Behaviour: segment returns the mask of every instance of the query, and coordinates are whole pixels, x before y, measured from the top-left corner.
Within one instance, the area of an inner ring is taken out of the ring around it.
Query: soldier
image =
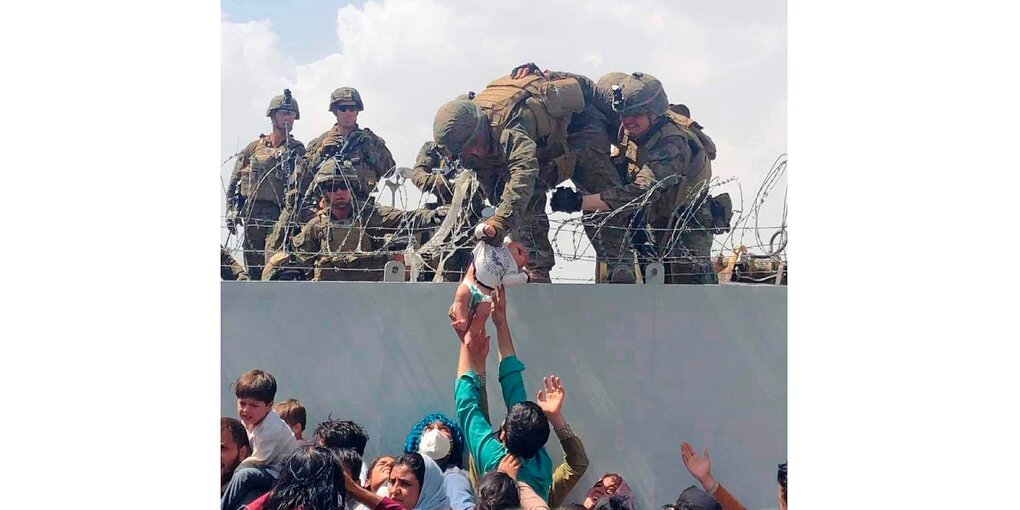
[[[447,209],[406,211],[376,204],[372,199],[363,201],[357,197],[365,196],[357,171],[351,166],[329,159],[314,177],[311,184],[317,190],[318,206],[313,216],[293,237],[293,253],[278,252],[263,274],[263,280],[277,279],[280,271],[297,268],[313,280],[382,281],[382,268],[388,260],[402,258],[379,252],[396,250],[396,245],[390,246],[392,239],[381,243],[377,241],[396,231],[405,221],[410,233],[417,229],[428,228],[442,221]]]
[[[430,193],[435,196],[439,205],[449,205],[453,197],[453,183],[464,169],[445,157],[441,149],[433,141],[428,141],[423,144],[416,159],[415,165],[408,178],[422,193]],[[443,268],[443,280],[452,282],[461,280],[471,260],[472,247],[470,242],[467,245],[455,251],[446,261]],[[470,196],[466,197],[461,207],[462,214],[466,215],[469,224],[474,224],[481,220],[485,204],[481,194],[472,189]]]
[[[374,191],[379,181],[395,166],[395,162],[383,139],[367,128],[361,128],[357,122],[358,114],[365,109],[360,94],[355,88],[341,87],[332,92],[328,110],[335,115],[337,121],[334,126],[309,143],[307,155],[298,178],[300,189],[307,189],[301,202],[302,214],[301,221],[305,222],[318,209],[318,199],[322,197],[318,188],[308,186],[312,179],[327,161],[334,160],[355,170],[360,186],[355,197],[362,201],[367,200],[369,194]]]
[[[666,283],[718,283],[709,261],[713,227],[712,214],[708,204],[707,183],[711,177],[706,151],[696,135],[668,110],[668,100],[660,82],[651,75],[640,73],[622,77],[613,89],[613,109],[620,114],[622,133],[618,145],[628,169],[627,184],[595,194],[587,195],[560,187],[553,196],[553,209],[571,212],[584,209],[601,211],[640,208],[653,230],[658,255],[666,261]],[[609,82],[615,77],[605,77],[599,82]]]
[[[286,198],[286,204],[267,242],[271,248],[267,248],[266,261],[277,251],[290,249],[291,237],[309,220],[317,213],[321,192],[310,185],[318,170],[328,161],[335,159],[350,164],[357,174],[361,183],[359,200],[364,201],[387,172],[396,165],[384,141],[367,128],[361,129],[357,123],[358,114],[365,109],[360,94],[355,88],[341,87],[332,92],[328,108],[337,120],[334,126],[310,142],[304,158],[299,161],[292,180],[294,184],[293,189]],[[274,272],[274,277],[280,277],[279,272]]]
[[[679,121],[693,131],[705,149],[709,163],[715,159],[717,154],[716,146],[713,141],[708,135],[704,133],[704,127],[691,118],[690,110],[685,104],[671,104],[669,108],[672,112],[679,116]]]
[[[249,275],[261,275],[265,258],[266,238],[281,214],[281,209],[285,202],[286,190],[297,160],[303,156],[305,151],[303,144],[290,135],[294,122],[300,118],[298,104],[288,88],[284,94],[273,98],[270,102],[266,115],[273,122],[271,135],[260,135],[258,139],[247,145],[238,155],[227,189],[228,210],[227,215],[227,228],[235,235],[237,223],[244,223],[244,257]]]
[[[577,158],[568,145],[568,126],[573,115],[583,113],[587,99],[591,101],[594,88],[590,81],[569,77],[547,78],[539,72],[520,77],[506,76],[494,81],[477,95],[458,98],[443,105],[437,113],[434,123],[434,139],[448,159],[459,159],[462,166],[475,170],[484,192],[496,209],[495,215],[484,221],[496,232],[485,240],[491,244],[501,244],[505,234],[528,247],[530,260],[528,270],[534,282],[550,282],[549,273],[555,263],[552,247],[548,238],[549,222],[545,211],[547,190],[571,177]]]

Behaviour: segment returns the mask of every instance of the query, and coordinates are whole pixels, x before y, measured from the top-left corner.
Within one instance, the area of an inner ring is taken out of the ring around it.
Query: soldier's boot
[[[609,283],[616,284],[632,284],[636,283],[636,277],[632,268],[621,263],[611,270],[609,279]]]
[[[536,189],[526,211],[527,217],[522,219],[520,226],[515,233],[511,233],[511,239],[520,242],[529,250],[529,262],[527,266],[531,275],[530,282],[545,283],[552,283],[549,274],[555,264],[554,251],[549,239],[549,220],[545,212],[546,196],[544,190]]]
[[[528,271],[530,275],[529,283],[551,283],[550,272],[551,268],[533,267],[529,265],[528,267]]]
[[[694,230],[681,233],[679,244],[672,253],[673,262],[667,266],[666,284],[718,284],[718,277],[711,264],[710,256],[712,236],[706,232]]]

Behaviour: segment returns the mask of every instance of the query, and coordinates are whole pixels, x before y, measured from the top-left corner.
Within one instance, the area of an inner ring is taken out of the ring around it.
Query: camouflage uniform
[[[260,275],[265,257],[266,238],[280,214],[296,163],[305,154],[304,144],[288,135],[280,147],[274,147],[268,135],[262,135],[236,155],[236,162],[227,188],[228,224],[232,230],[234,218],[240,219],[244,227],[244,258],[249,274]],[[298,103],[293,98],[289,90],[284,90],[284,94],[271,99],[266,116],[274,120],[274,113],[280,110],[293,112],[296,120],[300,118]]]
[[[622,114],[636,114],[643,111],[651,114],[651,127],[633,140],[623,133],[619,142],[621,157],[627,164],[629,184],[601,192],[601,198],[614,209],[624,208],[627,203],[649,192],[649,198],[644,210],[653,233],[659,256],[666,258],[666,283],[718,283],[710,263],[712,217],[708,203],[707,182],[712,176],[705,149],[694,132],[684,126],[676,114],[667,111],[668,103],[660,82],[650,75],[635,73],[621,82],[613,107]]]
[[[245,281],[250,280],[249,276],[242,265],[232,256],[225,246],[221,245],[221,279],[227,281]]]
[[[453,197],[453,181],[459,174],[459,169],[451,168],[452,162],[446,159],[437,145],[431,141],[426,141],[420,149],[414,166],[408,179],[423,193],[430,193],[435,196],[439,205],[448,205]],[[443,281],[460,281],[472,258],[472,246],[466,246],[457,250],[447,259],[443,269]],[[463,205],[463,213],[468,215],[468,225],[481,221],[481,212],[486,206],[480,193],[472,193],[469,200]],[[428,239],[422,239],[423,244]]]
[[[292,257],[285,263],[310,270],[313,280],[379,281],[383,278],[382,268],[392,257],[386,253],[372,254],[373,251],[394,250],[398,247],[389,245],[393,239],[385,239],[388,234],[394,234],[398,227],[407,227],[410,232],[432,227],[445,216],[446,209],[406,211],[376,204],[371,200],[364,202],[355,198],[351,204],[352,214],[350,218],[340,219],[333,217],[328,203],[322,198],[314,215],[294,237]],[[340,183],[354,191],[353,196],[359,195],[354,173],[348,166],[323,170],[315,178],[316,187]],[[273,279],[268,271],[262,279]]]
[[[357,198],[364,201],[387,172],[396,165],[383,139],[367,128],[363,129],[357,126],[345,137],[341,135],[339,125],[335,123],[332,128],[323,133],[308,144],[305,156],[297,164],[292,179],[294,186],[268,240],[272,250],[267,248],[267,262],[275,250],[290,250],[290,238],[296,234],[304,224],[317,214],[319,198],[323,195],[310,184],[319,171],[340,159],[349,163],[356,173],[360,183]],[[329,108],[332,113],[335,105],[352,105],[361,111],[365,108],[357,90],[349,87],[340,87],[331,94]]]
[[[572,77],[560,77],[550,80],[532,75],[519,79],[504,77],[496,80],[471,100],[460,98],[444,105],[437,114],[434,124],[435,142],[457,158],[465,147],[484,131],[488,137],[486,154],[479,158],[461,159],[463,166],[474,169],[485,194],[496,207],[496,214],[485,222],[497,229],[497,235],[488,242],[501,242],[504,233],[528,247],[530,260],[529,267],[533,282],[550,282],[549,273],[555,263],[554,254],[549,238],[549,221],[546,212],[546,192],[557,184],[571,177],[578,156],[569,149],[567,127],[572,115],[582,113],[592,91]]]

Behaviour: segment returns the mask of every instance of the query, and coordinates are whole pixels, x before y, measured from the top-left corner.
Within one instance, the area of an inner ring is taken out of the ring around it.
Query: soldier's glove
[[[510,77],[517,79],[533,74],[543,75],[541,70],[533,61],[519,66],[514,67],[510,73]]]
[[[581,211],[583,196],[582,192],[566,187],[557,187],[550,201],[550,205],[553,211],[571,213]]]
[[[484,221],[483,224],[495,228],[495,233],[493,236],[487,237],[483,240],[489,244],[498,247],[503,245],[503,241],[506,235],[506,229],[502,219],[497,216],[492,216]]]

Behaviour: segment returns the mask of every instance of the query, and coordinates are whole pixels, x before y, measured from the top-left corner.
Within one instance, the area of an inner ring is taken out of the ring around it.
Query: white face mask
[[[434,460],[438,461],[443,459],[449,455],[451,451],[451,440],[436,427],[422,434],[419,444],[418,452],[423,455],[427,455]]]

